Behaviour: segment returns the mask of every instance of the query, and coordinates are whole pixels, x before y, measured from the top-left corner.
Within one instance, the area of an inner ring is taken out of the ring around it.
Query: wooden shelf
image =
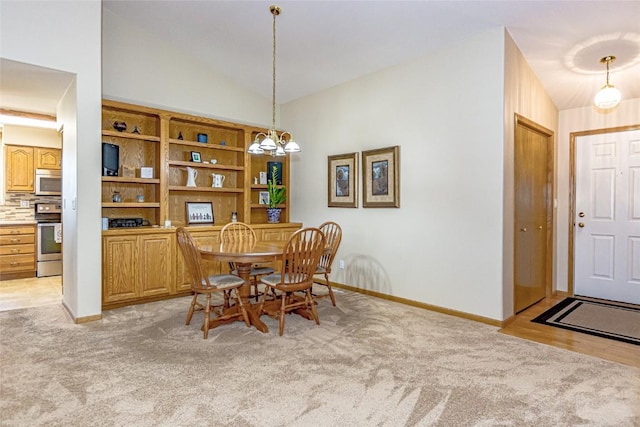
[[[206,148],[210,149],[223,150],[238,152],[244,152],[244,148],[240,147],[235,147],[223,145],[207,143],[200,143],[196,141],[192,141],[175,139],[169,139],[170,144],[187,146],[192,147]]]
[[[103,130],[102,133],[103,136],[133,139],[144,141],[155,142],[160,142],[160,137],[156,136],[138,134],[126,132],[122,132],[106,130]]]
[[[141,178],[131,177],[109,176],[102,176],[102,182],[113,182],[128,183],[151,184],[157,184],[161,181],[159,179],[151,178]]]
[[[161,204],[158,202],[122,202],[118,203],[112,202],[101,203],[103,208],[158,208]]]
[[[243,171],[245,168],[242,166],[227,165],[219,164],[211,164],[194,162],[188,161],[170,160],[168,162],[169,166],[181,166],[198,168],[211,169],[225,170],[238,171]]]
[[[176,186],[169,186],[169,191],[177,191],[198,192],[202,192],[225,193],[243,193],[245,189],[239,188],[225,188],[203,187],[198,187]]]

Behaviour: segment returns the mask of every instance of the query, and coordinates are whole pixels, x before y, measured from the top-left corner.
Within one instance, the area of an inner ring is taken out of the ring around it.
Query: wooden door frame
[[[518,126],[522,126],[545,136],[547,143],[547,184],[550,189],[550,195],[547,204],[547,227],[546,246],[545,297],[549,299],[552,295],[554,248],[553,242],[554,206],[554,200],[556,200],[555,175],[555,136],[553,131],[544,127],[525,117],[515,113],[514,116],[514,151],[517,143],[517,130]],[[515,291],[516,279],[516,249],[515,240],[518,233],[515,214],[517,196],[515,193],[515,154],[514,157],[514,206],[513,229],[513,276],[512,281],[514,290],[512,303],[515,311],[516,303],[516,295]]]
[[[585,131],[573,132],[570,133],[570,152],[569,156],[570,164],[569,214],[568,223],[568,278],[567,276],[568,286],[567,291],[569,296],[574,296],[574,282],[575,254],[574,250],[575,228],[575,221],[574,223],[576,204],[576,139],[580,137],[587,136],[636,130],[640,130],[640,124],[608,128],[604,128]]]

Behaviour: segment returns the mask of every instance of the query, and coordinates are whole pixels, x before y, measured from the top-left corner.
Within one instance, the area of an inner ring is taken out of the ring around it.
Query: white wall
[[[504,41],[504,29],[496,28],[463,43],[447,47],[424,58],[379,72],[282,106],[283,128],[293,132],[304,151],[292,157],[291,220],[317,225],[327,220],[337,221],[343,228],[343,239],[337,258],[346,260],[346,269],[334,271],[333,280],[366,289],[494,319],[502,319],[502,253]],[[400,145],[400,209],[327,208],[327,156],[384,147]]]
[[[615,109],[605,112],[599,110],[592,106],[561,111],[559,116],[558,149],[558,194],[563,195],[558,201],[557,242],[556,251],[558,259],[556,275],[557,289],[563,291],[568,291],[568,261],[569,227],[570,220],[569,213],[570,202],[569,198],[570,184],[570,133],[576,132],[605,129],[633,125],[640,125],[640,98],[624,100]]]
[[[187,55],[173,46],[162,42],[156,37],[141,31],[132,23],[105,10],[103,16],[103,97],[110,99],[175,111],[263,126],[268,126],[271,122],[271,101],[252,92],[234,82],[195,58]]]
[[[75,74],[77,91],[67,94],[57,114],[64,126],[65,132],[63,143],[63,220],[64,238],[63,242],[64,264],[63,278],[64,290],[63,301],[74,317],[89,317],[101,313],[101,269],[100,182],[101,158],[100,154],[101,102],[100,30],[101,2],[97,0],[75,1],[6,1],[1,2],[0,27],[0,57]],[[77,253],[76,257],[67,257],[66,253]],[[82,180],[76,180],[76,176],[82,176]]]

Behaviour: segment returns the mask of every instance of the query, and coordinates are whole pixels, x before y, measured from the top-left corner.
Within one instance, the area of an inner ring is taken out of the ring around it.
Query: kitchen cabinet
[[[35,179],[34,156],[34,147],[6,145],[5,150],[5,162],[6,182],[5,190],[8,192],[16,192],[33,193],[35,189],[34,184]]]
[[[51,148],[35,147],[35,157],[36,169],[46,169],[61,170],[61,149]]]
[[[36,228],[35,224],[27,224],[23,225],[0,225],[0,280],[5,280],[32,277],[36,276],[36,250],[35,236]]]

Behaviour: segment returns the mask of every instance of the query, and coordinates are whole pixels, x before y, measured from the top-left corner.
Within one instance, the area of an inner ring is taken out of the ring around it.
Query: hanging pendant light
[[[609,67],[611,62],[615,61],[616,57],[611,55],[600,58],[600,63],[606,63],[606,83],[594,97],[594,103],[597,108],[604,109],[611,109],[618,105],[621,100],[621,94],[619,90],[609,83]]]
[[[273,17],[273,57],[272,80],[272,125],[267,134],[261,132],[256,135],[253,143],[249,147],[248,152],[252,154],[263,154],[267,152],[275,156],[284,156],[288,153],[299,152],[301,151],[300,147],[293,139],[292,135],[288,132],[282,132],[279,136],[275,127],[276,103],[276,18],[281,12],[281,8],[275,5],[271,5],[269,9]]]

